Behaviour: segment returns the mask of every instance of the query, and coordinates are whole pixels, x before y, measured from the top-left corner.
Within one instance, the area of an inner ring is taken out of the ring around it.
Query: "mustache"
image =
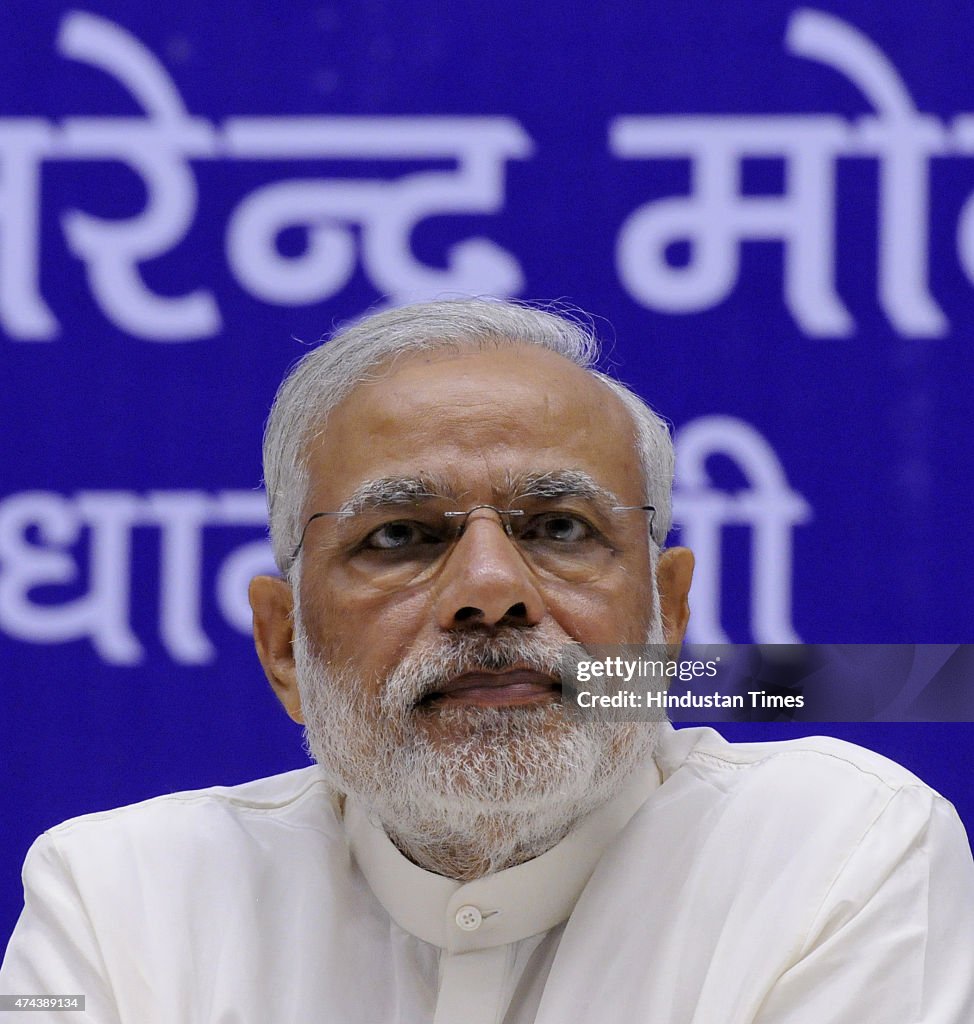
[[[384,713],[393,714],[412,707],[443,688],[448,682],[462,674],[479,671],[500,672],[512,669],[526,669],[561,680],[563,668],[570,658],[584,655],[584,646],[563,634],[542,634],[509,628],[489,633],[448,634],[410,652],[387,679],[382,691],[380,702]]]

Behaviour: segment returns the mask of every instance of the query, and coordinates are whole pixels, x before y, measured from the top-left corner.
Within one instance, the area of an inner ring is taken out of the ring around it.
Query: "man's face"
[[[656,740],[653,725],[580,722],[561,706],[557,669],[566,645],[661,642],[664,638],[652,576],[647,512],[613,508],[646,503],[632,420],[611,390],[569,361],[533,346],[413,355],[379,371],[336,406],[309,453],[310,488],[303,517],[355,508],[355,515],[316,518],[305,532],[292,652],[289,593],[284,582],[258,578],[252,587],[257,645],[269,677],[292,716],[305,722],[310,749],[340,790],[357,795],[408,850],[433,835],[468,835],[481,865],[504,866],[547,849],[578,817],[607,800]],[[660,571],[674,641],[685,623],[687,572]],[[443,542],[444,511],[474,509],[456,540]],[[486,506],[526,511],[507,534],[502,516]],[[461,877],[432,856],[426,865]]]
[[[369,481],[425,479],[442,481],[461,510],[485,503],[504,509],[516,506],[523,481],[568,471],[584,473],[622,505],[643,505],[645,498],[631,422],[619,400],[602,384],[564,358],[530,345],[455,353],[432,353],[406,359],[371,383],[360,385],[335,409],[309,455],[311,486],[304,514],[339,509]],[[442,634],[492,629],[508,624],[587,643],[641,643],[646,637],[654,607],[645,512],[616,513],[613,533],[619,547],[599,574],[579,580],[535,571],[511,542],[495,512],[477,510],[449,554],[417,584],[387,587],[373,576],[378,554],[358,548],[363,538],[341,517],[312,522],[304,546],[300,604],[310,646],[330,664],[351,669],[370,693],[378,693],[385,678],[410,651],[436,641]],[[531,698],[529,686],[508,692],[511,700]]]

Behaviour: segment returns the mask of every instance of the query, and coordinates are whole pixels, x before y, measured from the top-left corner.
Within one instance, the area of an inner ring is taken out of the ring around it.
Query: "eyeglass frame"
[[[514,536],[509,518],[529,514],[523,509],[502,509],[488,503],[480,503],[464,511],[448,511],[441,513],[445,519],[462,518],[462,522],[452,542],[455,543],[464,533],[470,515],[481,509],[489,509],[497,514],[507,536]],[[293,568],[301,552],[309,526],[315,520],[327,517],[352,516],[362,514],[357,510],[320,511],[313,513],[305,522],[299,541],[289,559],[288,573]],[[655,505],[645,504],[628,506],[620,505],[610,507],[610,511],[615,512],[640,510],[652,513],[648,526],[650,538],[655,542],[653,530],[657,509]]]

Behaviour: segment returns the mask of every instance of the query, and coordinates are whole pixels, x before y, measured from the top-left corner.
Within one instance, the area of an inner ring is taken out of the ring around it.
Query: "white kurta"
[[[655,763],[554,849],[530,863],[463,885],[414,867],[351,803],[344,814],[314,767],[238,787],[179,794],[67,822],[38,839],[24,867],[26,905],[0,970],[0,994],[85,994],[86,1013],[30,1015],[31,1024],[95,1021],[99,1024],[481,1024],[971,1024],[974,1020],[974,866],[963,827],[949,804],[904,770],[877,755],[828,738],[732,746],[708,729],[667,731]]]

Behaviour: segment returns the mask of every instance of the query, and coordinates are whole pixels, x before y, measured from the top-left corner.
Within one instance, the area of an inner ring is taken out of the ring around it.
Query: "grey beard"
[[[368,689],[349,667],[333,668],[312,649],[297,613],[294,647],[308,751],[338,792],[352,796],[413,862],[428,870],[465,881],[532,859],[556,845],[582,818],[617,794],[634,768],[652,756],[659,738],[659,722],[608,723],[571,718],[560,703],[514,707],[427,707],[418,703],[460,673],[482,669],[499,671],[516,665],[557,677],[569,639],[542,628],[444,634],[436,643],[411,651],[384,682],[378,699],[366,696]],[[661,628],[655,627],[649,639],[665,657]],[[432,735],[423,725],[428,716],[436,716],[438,727]]]

